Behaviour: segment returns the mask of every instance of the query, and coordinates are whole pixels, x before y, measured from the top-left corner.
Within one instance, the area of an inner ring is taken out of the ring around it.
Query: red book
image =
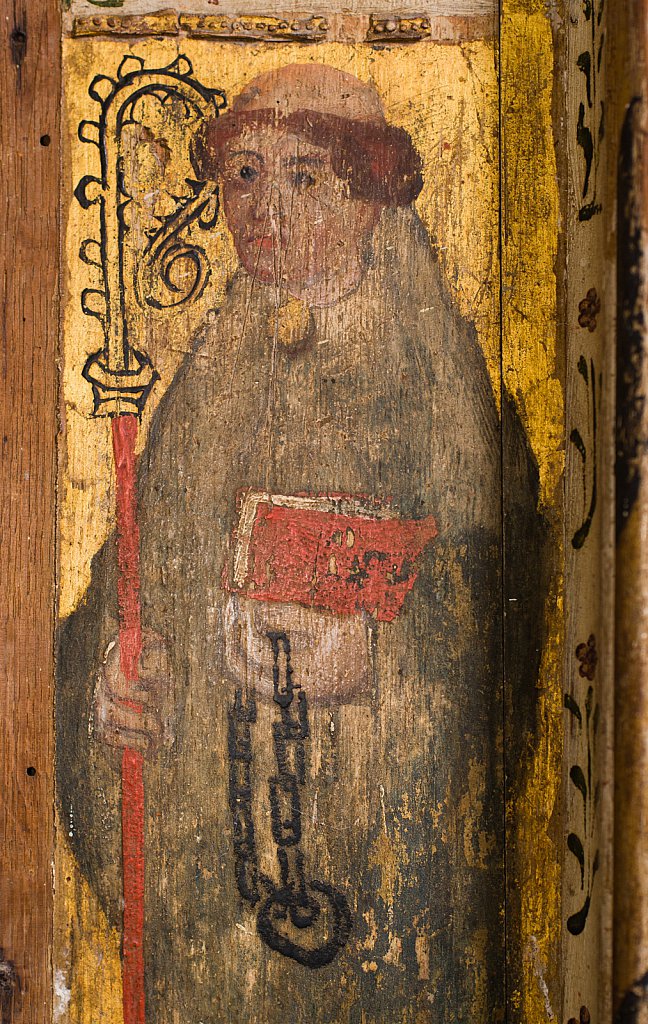
[[[228,588],[262,601],[293,602],[342,614],[368,613],[380,621],[392,621],[397,617],[417,577],[416,563],[424,549],[438,533],[433,516],[417,519],[400,519],[390,503],[349,495],[273,495],[262,492],[246,491],[239,496],[239,521],[234,537],[235,548],[233,576]]]

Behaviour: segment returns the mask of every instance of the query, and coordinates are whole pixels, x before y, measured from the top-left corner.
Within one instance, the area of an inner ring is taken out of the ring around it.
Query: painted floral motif
[[[598,656],[596,646],[596,640],[594,634],[590,634],[587,641],[578,645],[575,652],[577,658],[580,663],[579,670],[579,675],[591,682],[594,678],[598,661]]]
[[[578,323],[581,328],[586,328],[591,334],[595,331],[597,324],[597,318],[601,311],[601,303],[596,288],[589,289],[585,298],[580,301]]]

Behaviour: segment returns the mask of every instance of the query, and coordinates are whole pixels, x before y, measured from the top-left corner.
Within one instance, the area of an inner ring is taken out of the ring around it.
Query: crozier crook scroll
[[[74,193],[83,208],[100,205],[100,240],[86,239],[80,248],[80,259],[101,271],[103,289],[86,289],[81,297],[84,312],[101,320],[104,336],[104,348],[89,357],[82,372],[93,388],[94,415],[111,417],[116,479],[116,513],[118,572],[120,667],[125,678],[135,687],[142,644],[139,590],[139,536],[137,513],[135,446],[140,415],[158,375],[149,358],[129,336],[127,292],[132,286],[126,270],[124,241],[128,230],[131,199],[125,183],[122,145],[124,126],[137,124],[138,105],[146,99],[163,105],[173,102],[183,103],[188,117],[199,122],[216,115],[226,104],[224,92],[204,88],[195,80],[191,63],[182,55],[166,68],[147,70],[140,58],[125,56],[114,79],[99,74],[89,86],[89,96],[101,106],[98,121],[81,121],[78,139],[99,149],[101,174],[82,178]],[[178,207],[151,236],[140,259],[135,292],[140,305],[177,305],[194,301],[203,291],[210,273],[205,253],[197,246],[182,240],[180,233],[195,221],[205,229],[214,223],[218,210],[218,192],[215,183],[191,182],[193,196],[178,201]],[[123,958],[123,1011],[125,1024],[145,1024],[144,953],[144,789],[142,752],[124,748],[121,775],[122,798]],[[194,269],[182,287],[173,279],[172,266],[181,257]],[[154,297],[156,277],[160,279],[165,300]],[[136,701],[128,701],[129,708],[142,711]]]

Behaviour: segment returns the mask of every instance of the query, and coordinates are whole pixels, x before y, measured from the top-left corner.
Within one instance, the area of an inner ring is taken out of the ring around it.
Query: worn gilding
[[[559,537],[561,480],[563,472],[563,400],[557,344],[555,263],[557,255],[559,201],[552,112],[554,81],[554,48],[551,25],[543,0],[505,0],[501,25],[502,68],[503,216],[503,380],[518,398],[540,465],[544,501]],[[555,575],[546,606],[546,635],[542,661],[536,736],[529,737],[527,761],[522,770],[523,781],[514,781],[508,804],[510,850],[507,859],[510,891],[521,890],[520,919],[509,914],[509,966],[511,1019],[526,1024],[542,1024],[558,1018],[557,944],[561,927],[560,886],[560,835],[552,820],[561,800],[562,716],[562,647],[563,641],[562,580]],[[511,725],[516,721],[513,707]]]

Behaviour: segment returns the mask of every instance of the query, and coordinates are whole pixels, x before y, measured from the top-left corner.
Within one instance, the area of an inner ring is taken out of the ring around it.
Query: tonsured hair
[[[390,207],[407,206],[417,197],[422,188],[421,160],[408,133],[402,128],[374,121],[351,120],[334,115],[302,110],[282,116],[271,110],[231,111],[219,118],[211,119],[198,134],[191,146],[191,161],[199,180],[216,180],[222,172],[225,160],[227,143],[242,134],[244,130],[270,126],[304,137],[310,143],[330,151],[333,170],[339,178],[347,184],[351,196]]]

